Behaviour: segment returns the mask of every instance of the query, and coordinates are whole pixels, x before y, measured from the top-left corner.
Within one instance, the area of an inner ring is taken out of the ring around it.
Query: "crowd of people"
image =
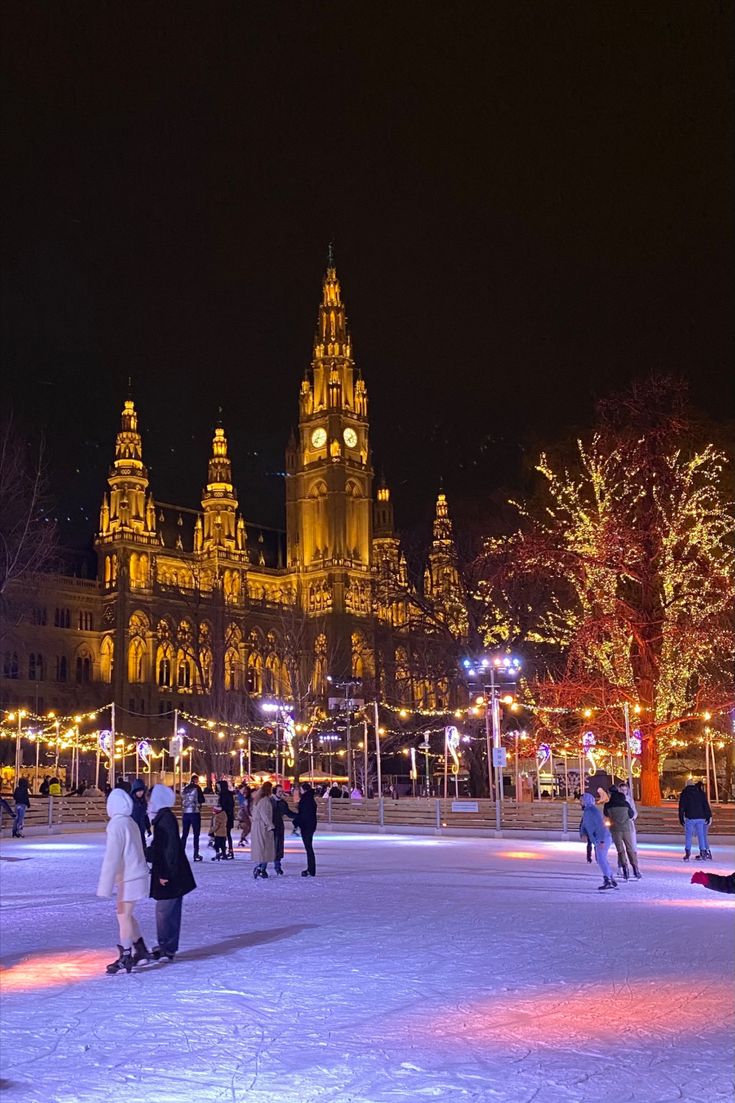
[[[107,974],[130,973],[134,966],[160,960],[172,962],[178,950],[181,926],[183,897],[197,888],[186,850],[187,838],[192,834],[194,862],[204,860],[200,850],[202,810],[206,799],[196,774],[182,790],[182,833],[173,810],[176,797],[173,789],[157,783],[147,795],[144,781],[120,778],[107,797],[108,820],[105,852],[96,895],[115,898],[119,937],[117,958],[106,967]],[[301,876],[316,877],[316,861],[312,842],[317,825],[317,804],[310,783],[300,784],[297,808],[290,807],[283,787],[266,781],[255,792],[243,783],[233,792],[225,779],[218,783],[209,834],[215,862],[234,858],[232,834],[237,803],[241,843],[246,843],[249,834],[254,879],[268,878],[268,865],[272,863],[276,873],[282,875],[285,844],[285,819],[290,820],[303,841],[307,865]],[[148,950],[135,915],[136,903],[149,896],[155,900],[156,944]]]

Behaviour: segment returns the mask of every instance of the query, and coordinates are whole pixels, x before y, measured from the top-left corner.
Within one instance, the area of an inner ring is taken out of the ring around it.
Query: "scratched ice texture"
[[[440,1100],[449,1103],[560,1103],[601,1098],[633,1103],[733,1099],[734,899],[688,883],[695,863],[683,864],[679,845],[641,846],[642,880],[599,894],[597,868],[586,864],[581,843],[324,833],[317,837],[318,877],[302,880],[303,857],[298,840],[288,840],[284,877],[254,882],[248,852],[239,850],[236,862],[197,864],[198,890],[185,899],[181,950],[174,964],[156,964],[127,975],[105,976],[104,965],[115,957],[116,928],[112,903],[94,896],[104,837],[97,833],[1,841],[2,1097],[9,1103],[374,1103]],[[710,869],[729,873],[735,866],[732,851],[716,846]],[[155,941],[152,901],[139,907],[145,938]]]

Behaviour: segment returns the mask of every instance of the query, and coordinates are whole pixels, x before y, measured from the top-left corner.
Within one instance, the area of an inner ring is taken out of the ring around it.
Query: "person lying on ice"
[[[735,894],[735,872],[729,875],[719,875],[702,871],[697,871],[691,878],[691,884],[700,884],[707,888],[712,890],[730,894]]]

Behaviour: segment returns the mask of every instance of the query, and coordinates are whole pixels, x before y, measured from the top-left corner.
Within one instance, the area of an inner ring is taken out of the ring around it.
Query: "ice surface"
[[[246,851],[234,862],[196,865],[199,889],[185,900],[181,952],[174,964],[155,964],[129,975],[103,976],[117,937],[112,903],[94,897],[103,844],[102,834],[3,840],[0,850],[3,988],[1,1061],[6,1103],[215,1103],[401,1103],[411,1101],[548,1103],[600,1099],[618,1103],[732,1099],[734,899],[688,884],[695,863],[683,864],[679,845],[641,846],[643,881],[598,894],[598,869],[586,864],[581,843],[325,834],[317,835],[318,878],[302,880],[303,854],[298,840],[287,841],[286,876],[255,883]],[[146,940],[155,941],[152,901],[138,908]],[[722,846],[707,869],[730,873],[735,856]]]

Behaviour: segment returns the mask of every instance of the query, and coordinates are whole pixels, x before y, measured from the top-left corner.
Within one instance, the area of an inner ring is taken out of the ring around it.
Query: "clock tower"
[[[311,364],[301,384],[298,434],[292,438],[287,453],[286,509],[288,566],[300,572],[305,607],[316,614],[328,611],[369,615],[372,530],[372,475],[369,444],[366,386],[353,360],[352,344],[331,249],[323,283]]]

